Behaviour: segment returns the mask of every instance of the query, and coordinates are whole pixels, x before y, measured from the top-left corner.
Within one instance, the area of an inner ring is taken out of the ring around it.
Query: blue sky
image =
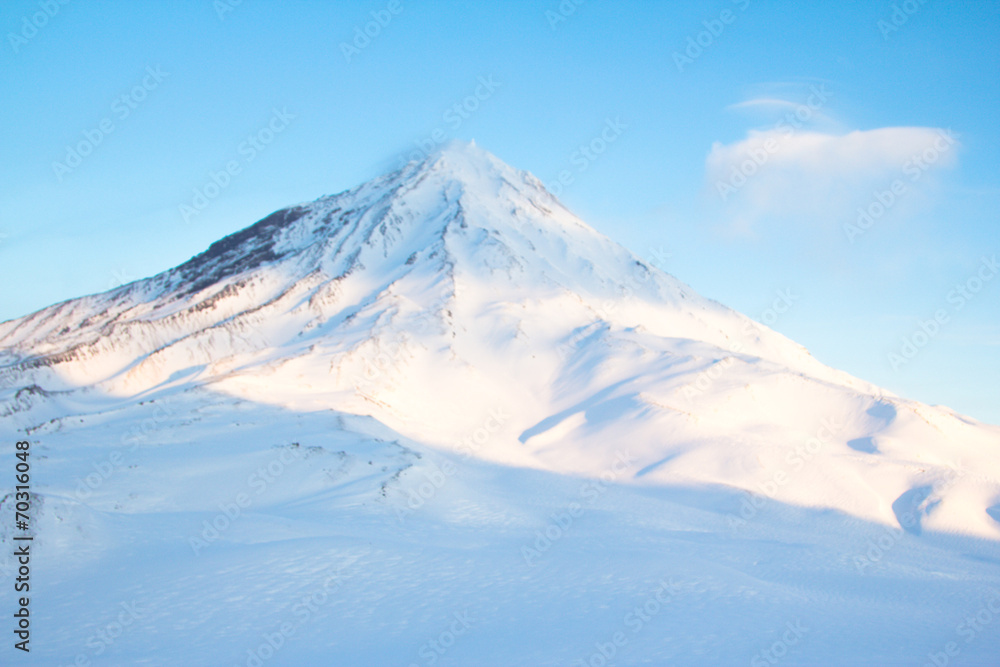
[[[990,260],[999,250],[1000,21],[997,3],[893,2],[852,3],[738,2],[557,2],[461,3],[190,0],[167,3],[6,1],[0,11],[0,129],[4,158],[0,164],[0,319],[10,319],[64,299],[104,289],[175,266],[217,239],[282,207],[346,189],[393,167],[407,155],[445,139],[472,139],[510,164],[533,172],[591,225],[710,296],[770,325],[810,349],[818,359],[901,394],[1000,424],[1000,284]],[[612,142],[598,140],[609,123],[619,128]]]

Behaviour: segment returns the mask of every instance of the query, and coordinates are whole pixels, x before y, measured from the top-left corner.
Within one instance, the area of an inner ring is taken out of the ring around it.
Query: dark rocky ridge
[[[208,249],[176,268],[182,279],[191,285],[180,296],[197,292],[228,277],[257,267],[267,262],[278,260],[283,256],[273,251],[276,238],[281,229],[301,218],[309,212],[308,208],[297,206],[277,211],[248,227],[223,238],[211,245]]]

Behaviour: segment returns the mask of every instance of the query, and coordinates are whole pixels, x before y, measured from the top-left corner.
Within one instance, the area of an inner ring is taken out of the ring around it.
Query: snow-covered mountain
[[[431,157],[338,195],[281,210],[162,274],[0,324],[0,426],[8,439],[33,442],[40,569],[36,654],[70,664],[78,654],[105,664],[483,664],[759,664],[912,664],[956,641],[967,659],[1000,654],[997,628],[976,633],[967,646],[956,626],[1000,580],[1000,428],[901,398],[818,362],[799,344],[693,291],[595,231],[568,211],[532,176],[469,144],[452,144]],[[132,599],[145,609],[118,640],[92,639]]]

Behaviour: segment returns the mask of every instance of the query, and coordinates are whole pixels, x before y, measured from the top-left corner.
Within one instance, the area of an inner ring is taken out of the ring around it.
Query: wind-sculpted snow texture
[[[601,235],[569,212],[531,174],[513,169],[474,145],[452,144],[435,155],[349,191],[276,212],[172,270],[101,294],[78,298],[0,325],[0,437],[32,440],[36,517],[32,652],[25,664],[96,664],[257,665],[691,665],[996,664],[1000,639],[1000,428],[896,396],[818,362],[801,346],[692,290]],[[0,503],[4,610],[13,606],[10,503]],[[0,646],[0,661],[15,664],[11,640]]]

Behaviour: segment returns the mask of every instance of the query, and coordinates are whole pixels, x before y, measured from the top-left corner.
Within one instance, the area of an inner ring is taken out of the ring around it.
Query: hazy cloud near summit
[[[930,193],[940,169],[956,166],[958,159],[959,135],[951,130],[923,127],[889,127],[837,135],[780,124],[769,130],[751,130],[745,139],[730,144],[714,143],[706,159],[706,179],[710,198],[722,205],[730,232],[753,235],[766,220],[781,220],[799,223],[843,226],[855,221],[859,214],[858,209],[867,210],[871,206],[877,219],[904,216]]]

